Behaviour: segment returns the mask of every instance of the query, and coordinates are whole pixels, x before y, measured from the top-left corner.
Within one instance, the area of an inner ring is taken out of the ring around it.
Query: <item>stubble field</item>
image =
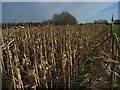
[[[111,44],[110,46],[111,39],[107,39],[109,40],[103,44],[102,44],[109,36],[108,28],[103,24],[87,24],[83,25],[74,25],[56,26],[52,25],[36,26],[38,27],[33,26],[29,27],[23,26],[16,26],[9,28],[7,28],[3,29],[2,34],[2,73],[3,71],[2,78],[3,88],[13,88],[15,89],[20,88],[24,89],[33,88],[81,88],[79,87],[86,88],[99,88],[102,86],[102,88],[108,88],[109,86],[110,73],[106,71],[106,60],[112,57],[107,57],[107,55],[111,55],[112,54],[111,49]],[[113,63],[111,60],[108,64]],[[105,84],[101,85],[101,82]],[[95,47],[100,46],[97,48]]]

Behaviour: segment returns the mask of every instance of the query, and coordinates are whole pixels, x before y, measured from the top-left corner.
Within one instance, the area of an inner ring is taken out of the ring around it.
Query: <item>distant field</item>
[[[118,38],[120,38],[120,25],[114,25],[113,28],[113,32],[117,34]],[[110,27],[111,27],[110,25],[108,26],[109,28],[110,31]]]

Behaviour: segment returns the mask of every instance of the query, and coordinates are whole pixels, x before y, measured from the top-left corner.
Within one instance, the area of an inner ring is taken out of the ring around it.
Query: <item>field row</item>
[[[2,64],[3,70],[3,83],[10,82],[8,83],[12,83],[7,86],[13,88],[37,88],[35,87],[44,88],[57,88],[59,87],[70,88],[74,87],[73,81],[75,81],[79,76],[79,72],[81,72],[81,68],[86,62],[88,60],[90,51],[96,46],[94,45],[98,45],[103,41],[108,38],[108,31],[106,26],[101,24],[87,24],[85,25],[73,25],[57,26],[49,25],[37,27],[14,27],[7,29],[8,28],[3,29],[2,36],[2,53],[3,59]],[[5,78],[9,78],[9,82],[8,79],[4,79]]]

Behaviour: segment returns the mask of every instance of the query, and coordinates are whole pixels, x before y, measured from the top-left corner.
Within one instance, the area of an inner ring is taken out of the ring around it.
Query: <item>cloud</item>
[[[2,0],[2,2],[118,2],[120,0]]]
[[[106,12],[102,13],[101,11],[112,6],[114,4],[110,2],[107,3],[103,2],[98,2],[100,3],[97,2],[93,3],[83,2],[85,3],[82,2],[80,3],[72,3],[72,5],[65,5],[68,7],[64,7],[63,10],[69,11],[72,15],[76,17],[79,22],[83,21],[81,22],[91,21],[91,18],[94,17],[94,18],[98,16],[101,16],[102,17],[103,15],[104,17]],[[112,13],[112,8],[111,11]],[[106,19],[108,19],[107,17]]]
[[[0,24],[2,21],[2,3],[0,1]]]
[[[120,1],[118,4],[118,17],[120,20]]]
[[[41,21],[49,19],[51,19],[54,14],[57,13],[61,13],[63,11],[67,11],[77,18],[77,19],[79,22],[83,22],[92,21],[94,19],[106,16],[107,17],[108,17],[108,13],[109,14],[114,11],[114,13],[118,13],[113,9],[116,9],[117,8],[113,5],[115,5],[118,3],[108,2],[78,2],[79,3],[73,2],[58,2],[60,3],[56,2],[35,2],[29,3],[31,2],[22,3],[18,2],[14,3],[9,3],[5,2],[7,3],[3,3],[3,21],[7,21],[6,20],[19,22],[23,20],[24,18],[26,22],[27,21],[33,21],[31,22],[37,21]],[[112,15],[109,15],[109,17],[110,16]]]

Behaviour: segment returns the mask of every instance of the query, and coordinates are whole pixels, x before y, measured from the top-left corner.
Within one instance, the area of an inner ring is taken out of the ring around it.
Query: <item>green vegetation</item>
[[[120,38],[120,25],[114,25],[113,28],[113,32],[117,34],[118,38]],[[111,26],[109,24],[108,28],[109,26],[109,32],[111,30]]]
[[[115,25],[113,28],[113,32],[117,34],[118,38],[120,38],[120,25]],[[116,85],[120,86],[119,80],[118,76],[117,78]],[[118,88],[117,86],[116,89]],[[115,90],[115,89],[114,88],[114,90]]]
[[[114,25],[113,28],[113,32],[117,34],[118,38],[120,38],[120,25]],[[120,86],[119,81],[119,77],[115,78],[117,79],[116,84],[116,85]],[[108,28],[109,26],[109,32],[111,30],[111,26],[109,24]],[[115,87],[117,88],[114,88],[114,90],[115,90],[119,87]]]
[[[78,73],[78,77],[77,75],[76,80],[77,82],[73,84],[73,88],[77,88],[84,89],[87,87],[85,86],[81,86],[84,82],[87,86],[89,84],[90,85],[95,81],[96,77],[95,78],[96,72],[94,72],[94,74],[92,70],[97,63],[96,62],[96,61],[99,56],[97,54],[101,51],[97,48],[96,48],[90,53],[89,54],[91,57],[88,56],[88,58],[86,62],[85,62],[83,67],[81,67],[81,69]],[[84,81],[86,80],[87,77],[89,81],[85,83]],[[90,76],[91,73],[93,74],[91,75]]]
[[[116,33],[119,38],[120,38],[120,25],[115,25],[113,28],[113,32]]]

